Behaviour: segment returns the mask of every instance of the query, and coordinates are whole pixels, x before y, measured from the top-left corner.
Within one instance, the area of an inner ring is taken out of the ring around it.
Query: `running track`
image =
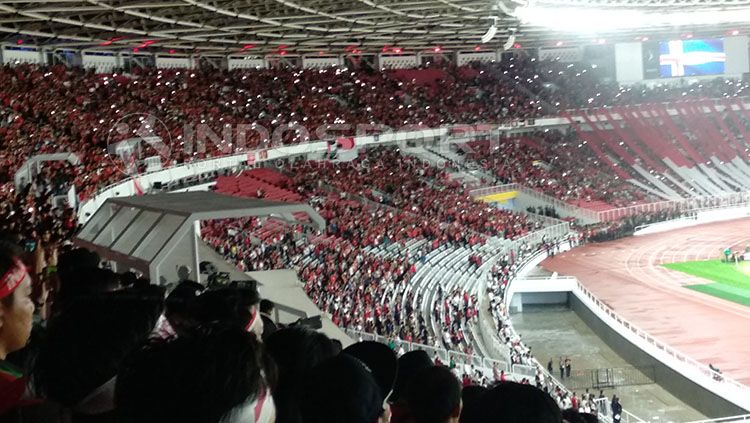
[[[719,258],[723,249],[731,245],[735,251],[750,245],[750,219],[702,225],[658,234],[635,237],[604,243],[583,246],[544,261],[541,267],[560,274],[575,276],[595,295],[623,317],[658,339],[698,361],[718,367],[724,374],[750,385],[750,308],[685,288],[684,284],[705,283],[705,280],[660,267],[662,263]]]

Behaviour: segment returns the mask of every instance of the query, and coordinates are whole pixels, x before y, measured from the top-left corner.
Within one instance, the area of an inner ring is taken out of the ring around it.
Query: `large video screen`
[[[726,58],[723,40],[719,39],[712,40],[678,40],[659,43],[659,54],[660,74],[662,78],[673,77],[709,75],[724,74]]]

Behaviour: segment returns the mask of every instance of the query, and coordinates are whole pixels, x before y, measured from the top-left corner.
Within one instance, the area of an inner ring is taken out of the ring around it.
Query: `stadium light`
[[[716,25],[728,23],[750,22],[750,8],[726,10],[660,13],[651,13],[636,9],[613,10],[574,7],[570,8],[564,8],[546,7],[530,4],[515,9],[514,16],[524,24],[544,27],[560,31],[592,33],[626,29],[649,28],[661,26],[676,27],[683,26]]]

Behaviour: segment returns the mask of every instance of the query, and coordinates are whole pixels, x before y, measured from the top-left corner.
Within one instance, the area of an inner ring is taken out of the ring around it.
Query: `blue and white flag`
[[[660,43],[660,72],[662,77],[694,76],[724,74],[726,56],[723,46],[723,40],[678,40]]]

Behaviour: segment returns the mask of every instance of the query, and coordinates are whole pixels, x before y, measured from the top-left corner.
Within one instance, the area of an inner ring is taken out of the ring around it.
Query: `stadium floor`
[[[546,260],[541,264],[546,270],[577,277],[588,289],[622,316],[650,334],[700,362],[718,367],[727,375],[750,385],[750,344],[747,340],[747,329],[750,325],[750,307],[745,306],[689,289],[684,286],[705,283],[704,279],[664,268],[661,264],[697,260],[717,259],[726,246],[744,246],[750,244],[750,218],[734,221],[708,224],[657,234],[635,237],[604,243],[587,245]]]

